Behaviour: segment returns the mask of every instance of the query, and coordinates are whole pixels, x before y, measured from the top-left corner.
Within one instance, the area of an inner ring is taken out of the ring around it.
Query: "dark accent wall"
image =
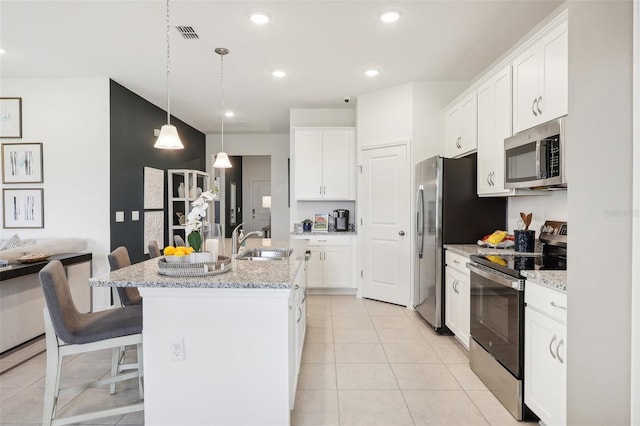
[[[167,205],[167,169],[192,169],[204,171],[206,166],[205,135],[201,132],[172,116],[171,123],[176,126],[180,137],[185,147],[183,150],[169,150],[155,149],[154,129],[160,129],[167,119],[166,112],[111,79],[110,84],[110,224],[111,250],[123,245],[128,249],[133,264],[149,258],[144,252],[147,243],[144,239],[144,166],[165,170],[164,199],[165,225],[165,241],[157,241],[161,248],[168,244]],[[124,211],[125,222],[115,222],[116,211]],[[139,221],[131,221],[132,211],[139,211]]]
[[[225,191],[224,189],[226,210],[225,238],[231,238],[233,229],[242,223],[243,212],[242,173],[242,156],[228,156],[233,167],[225,169]],[[231,224],[230,217],[231,219],[230,208],[231,204],[230,197],[231,191],[230,186],[231,182],[236,182],[236,220],[235,224]],[[237,211],[238,207],[241,211]]]

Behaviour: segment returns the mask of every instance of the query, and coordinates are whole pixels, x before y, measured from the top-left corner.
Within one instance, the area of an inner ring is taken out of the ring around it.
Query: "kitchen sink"
[[[236,259],[240,260],[267,261],[284,260],[291,256],[293,249],[289,248],[283,249],[266,249],[254,248],[256,249],[251,249],[238,255]]]

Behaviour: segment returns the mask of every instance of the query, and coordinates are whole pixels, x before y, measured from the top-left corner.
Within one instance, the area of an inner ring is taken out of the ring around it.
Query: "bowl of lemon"
[[[195,250],[191,247],[179,246],[176,247],[172,246],[167,246],[163,251],[164,256],[166,263],[178,263],[189,262],[189,255]]]

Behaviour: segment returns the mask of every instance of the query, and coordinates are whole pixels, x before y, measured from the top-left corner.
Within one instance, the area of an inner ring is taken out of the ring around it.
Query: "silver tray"
[[[158,273],[161,275],[179,277],[197,277],[217,275],[228,272],[232,269],[231,258],[226,256],[218,256],[218,261],[214,262],[188,263],[190,262],[168,263],[162,256],[158,261]]]

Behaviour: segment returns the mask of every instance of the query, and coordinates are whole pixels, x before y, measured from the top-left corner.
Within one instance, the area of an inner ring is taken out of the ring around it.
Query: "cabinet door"
[[[351,255],[349,246],[325,246],[323,249],[323,287],[332,287],[349,288],[351,283],[350,279]]]
[[[539,50],[534,46],[515,59],[513,63],[513,131],[516,133],[534,126],[538,123],[538,117],[539,113],[536,109],[538,97],[541,96],[540,83],[540,57]]]
[[[459,310],[459,294],[457,288],[459,284],[459,280],[457,279],[455,271],[453,271],[451,267],[445,267],[445,324],[455,335],[459,335],[459,319],[460,315]]]
[[[355,180],[355,159],[353,153],[355,141],[353,137],[353,132],[349,130],[328,130],[323,132],[323,152],[322,156],[323,170],[323,198],[332,200],[349,199],[355,199],[352,187]],[[317,163],[320,158],[316,158]]]
[[[310,200],[322,198],[322,169],[323,147],[323,131],[301,130],[295,132],[295,194],[296,199],[306,199]]]
[[[462,155],[477,149],[477,96],[475,90],[473,93],[463,100],[461,106],[461,147],[459,150],[458,155]]]
[[[528,407],[547,424],[558,424],[558,420],[560,397],[559,393],[560,385],[560,372],[562,365],[558,360],[556,350],[564,332],[559,332],[564,326],[552,319],[527,306],[525,312],[525,401]]]
[[[310,253],[311,252],[309,261],[307,263],[307,272],[306,278],[308,287],[322,287],[323,277],[323,273],[322,269],[323,265],[323,252],[321,247],[315,246],[309,246]]]
[[[459,282],[457,286],[459,304],[458,309],[459,314],[458,329],[459,333],[456,336],[467,349],[469,348],[470,330],[470,281],[469,274],[465,274],[457,273]]]
[[[567,114],[568,108],[568,56],[567,23],[565,22],[553,31],[541,41],[541,63],[542,85],[539,104],[542,114],[541,122],[545,122],[562,116]]]
[[[457,155],[461,145],[461,139],[462,137],[461,132],[462,122],[460,106],[456,105],[446,113],[445,124],[446,128],[445,145],[445,154],[447,158],[452,158]]]
[[[494,151],[494,169],[491,177],[492,187],[492,192],[496,194],[505,194],[513,191],[504,188],[505,161],[504,152],[504,140],[513,135],[512,126],[512,80],[511,67],[509,64],[499,72],[494,79],[495,93],[495,126],[494,143],[493,147]]]
[[[478,88],[478,105],[477,109],[478,117],[478,148],[477,171],[477,191],[479,195],[490,194],[493,190],[491,178],[495,172],[496,158],[495,117],[496,113],[495,102],[495,85],[493,79]]]

